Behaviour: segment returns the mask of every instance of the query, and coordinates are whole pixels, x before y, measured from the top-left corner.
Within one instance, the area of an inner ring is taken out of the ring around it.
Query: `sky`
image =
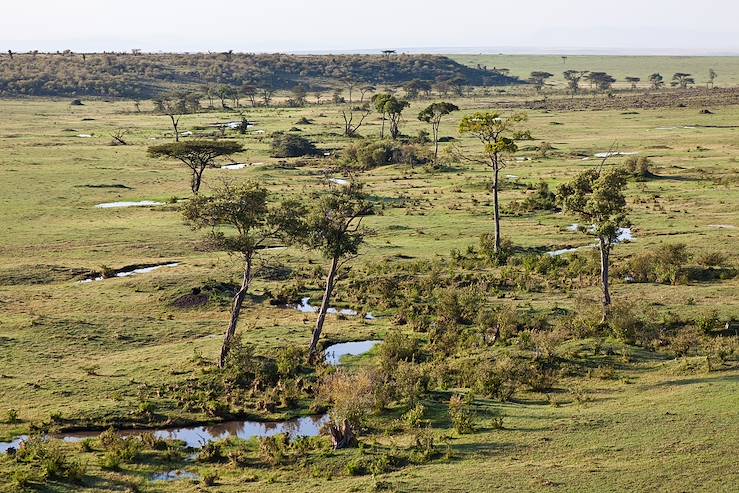
[[[26,0],[5,2],[0,11],[0,50],[26,51],[36,49],[42,51],[126,51],[134,48],[149,51],[201,52],[214,51],[319,53],[324,52],[371,52],[384,49],[412,52],[502,53],[581,53],[600,52],[632,54],[739,54],[738,32],[739,0],[619,0],[608,2],[593,0],[371,0],[365,2],[342,0],[220,0],[212,3],[199,0],[126,0],[122,2],[107,0]]]

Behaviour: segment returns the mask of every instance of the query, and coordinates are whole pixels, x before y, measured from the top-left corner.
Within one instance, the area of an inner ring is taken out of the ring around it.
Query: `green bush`
[[[274,134],[271,144],[271,153],[272,157],[280,158],[284,158],[308,156],[314,156],[319,154],[319,151],[313,143],[304,137],[290,133],[283,133],[279,132]]]
[[[365,141],[350,144],[342,151],[342,160],[348,168],[369,169],[380,166],[396,164],[423,165],[431,162],[432,157],[429,151],[422,146],[411,144],[403,144],[396,141],[387,140]]]
[[[456,394],[450,398],[448,412],[454,429],[460,434],[465,434],[472,433],[475,428],[477,417],[472,407],[472,403],[475,399],[470,393],[465,396]]]

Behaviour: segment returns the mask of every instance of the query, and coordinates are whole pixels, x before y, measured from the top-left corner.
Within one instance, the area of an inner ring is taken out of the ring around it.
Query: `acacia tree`
[[[534,71],[530,73],[529,82],[534,85],[537,92],[541,92],[542,89],[546,83],[546,80],[554,76],[553,74],[543,71]]]
[[[578,94],[580,88],[579,84],[581,79],[589,72],[586,71],[568,70],[563,73],[563,75],[568,84],[570,91],[573,96]]]
[[[217,157],[226,156],[243,151],[243,147],[240,143],[233,141],[216,141],[195,140],[191,141],[171,143],[152,146],[148,147],[148,155],[155,158],[160,157],[165,157],[179,160],[192,171],[191,186],[193,194],[197,195],[202,182],[202,177],[206,168],[214,166],[214,161]]]
[[[419,113],[418,118],[419,120],[430,124],[432,128],[432,135],[435,147],[434,152],[434,164],[437,164],[438,154],[439,130],[441,121],[443,117],[459,109],[456,105],[446,102],[438,102],[436,103],[432,103]]]
[[[659,73],[654,73],[650,75],[649,80],[651,85],[653,89],[657,90],[661,89],[664,85],[664,77]]]
[[[610,90],[612,85],[616,80],[615,78],[605,72],[590,72],[584,77],[591,82],[591,86],[594,85],[597,90],[604,91]]]
[[[513,138],[514,131],[520,123],[527,120],[527,115],[523,113],[518,113],[505,117],[496,112],[477,112],[464,117],[460,123],[459,130],[461,134],[470,134],[477,138],[483,145],[483,159],[478,161],[491,167],[493,171],[493,178],[492,191],[494,203],[494,220],[495,224],[494,239],[494,250],[497,255],[501,247],[500,222],[499,191],[499,173],[506,165],[506,158],[518,150]]]
[[[298,219],[302,213],[302,209],[293,201],[286,201],[278,206],[268,207],[268,191],[254,180],[236,186],[226,182],[215,188],[213,195],[208,196],[200,195],[187,202],[183,208],[183,218],[194,229],[208,228],[208,245],[214,250],[224,251],[241,256],[244,265],[241,285],[233,299],[229,324],[225,333],[219,359],[219,366],[224,369],[236,331],[243,304],[251,284],[254,260],[259,251],[264,248],[267,242],[277,241],[292,233],[293,229],[299,225]]]
[[[607,320],[611,299],[609,288],[609,265],[610,251],[619,238],[620,228],[629,227],[628,212],[624,191],[627,185],[627,172],[623,169],[614,169],[602,172],[599,168],[582,172],[571,181],[560,186],[557,192],[557,196],[564,211],[578,215],[583,222],[593,226],[580,229],[597,237],[600,255],[600,278],[602,293],[603,321]]]
[[[626,78],[625,76],[625,80],[631,84],[631,88],[632,90],[636,90],[637,88],[637,84],[642,80],[638,77],[631,76],[627,76]]]
[[[353,182],[346,186],[334,187],[326,194],[321,195],[311,207],[305,221],[303,242],[310,248],[318,250],[330,263],[323,296],[316,323],[312,336],[309,351],[312,358],[316,356],[317,348],[334,288],[337,274],[341,266],[347,261],[355,258],[367,232],[362,225],[362,218],[372,212],[372,205],[360,184]]]
[[[678,73],[673,74],[672,80],[670,84],[674,87],[678,87],[682,89],[687,89],[689,85],[695,84],[694,78],[688,73],[682,73],[678,72]]]
[[[370,84],[362,86],[359,88],[360,92],[360,103],[364,103],[365,94],[374,92],[377,88],[373,85]]]

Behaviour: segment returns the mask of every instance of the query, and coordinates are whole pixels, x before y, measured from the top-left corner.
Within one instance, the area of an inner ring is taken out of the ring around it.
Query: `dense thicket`
[[[498,85],[514,83],[519,81],[493,70],[467,67],[443,56],[433,55],[342,55],[304,56],[280,54],[111,54],[79,54],[67,52],[56,54],[26,53],[0,57],[0,95],[36,95],[149,97],[160,93],[174,85],[193,86],[205,84],[224,84],[239,87],[245,84],[276,89],[289,89],[301,84],[310,88],[333,86],[349,81],[359,84],[401,84],[414,80],[434,82],[455,81],[469,85]]]

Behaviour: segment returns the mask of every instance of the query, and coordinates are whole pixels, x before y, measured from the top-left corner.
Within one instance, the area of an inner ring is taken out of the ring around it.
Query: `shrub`
[[[715,251],[713,252],[705,252],[701,254],[697,257],[696,262],[700,265],[704,267],[711,268],[727,266],[728,258],[725,254]]]
[[[282,377],[291,377],[298,374],[306,357],[306,352],[302,347],[294,346],[289,346],[278,349],[276,357],[277,372]]]
[[[351,144],[343,150],[342,157],[345,165],[352,168],[369,169],[380,166],[396,164],[421,165],[428,163],[432,158],[429,151],[421,146],[410,144],[403,144],[389,140],[379,140],[375,141],[364,141]]]
[[[422,425],[424,421],[423,419],[425,411],[425,407],[421,404],[416,404],[413,408],[407,411],[402,417],[403,421],[409,426],[413,428],[416,428]]]
[[[475,429],[476,417],[471,405],[475,398],[470,393],[465,396],[456,394],[450,398],[448,411],[454,429],[460,434],[472,433]]]
[[[13,424],[18,422],[19,421],[19,417],[17,409],[11,408],[6,411],[5,422],[9,424]]]
[[[654,176],[650,169],[652,162],[646,156],[638,157],[633,156],[626,159],[624,166],[629,174],[639,179],[649,178]]]
[[[306,138],[301,136],[289,133],[274,133],[271,145],[271,154],[273,157],[282,158],[309,156],[319,155],[319,151],[313,143]]]
[[[535,192],[529,195],[524,199],[520,201],[514,201],[509,206],[510,210],[515,213],[542,211],[554,211],[558,210],[556,203],[556,194],[551,191],[547,182],[541,181],[537,186]]]
[[[202,485],[207,486],[212,486],[216,484],[219,478],[219,474],[214,470],[208,470],[202,473],[201,480]]]
[[[380,385],[377,377],[373,372],[366,370],[355,373],[350,373],[343,369],[339,369],[334,373],[326,377],[321,383],[319,389],[319,395],[322,400],[331,404],[330,414],[335,424],[340,424],[346,419],[355,431],[361,427],[370,413],[384,405],[381,398]]]

